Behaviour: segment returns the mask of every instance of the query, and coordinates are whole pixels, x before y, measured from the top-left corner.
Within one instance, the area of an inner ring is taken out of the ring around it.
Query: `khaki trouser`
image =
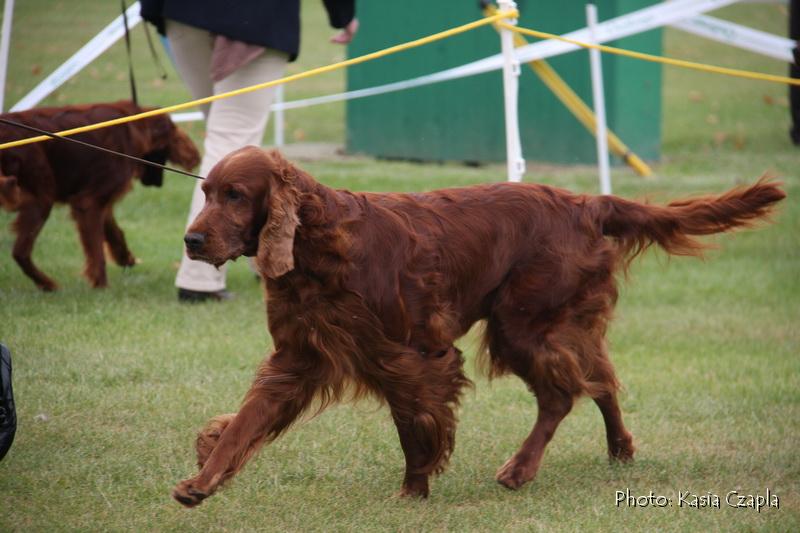
[[[287,54],[269,49],[219,82],[214,82],[209,78],[214,36],[207,31],[173,21],[167,21],[166,31],[178,72],[195,99],[225,92],[282,77],[288,60]],[[244,146],[261,144],[274,94],[274,87],[213,102],[202,109],[206,119],[206,134],[204,142],[204,152],[199,173],[205,177],[213,166],[228,153]],[[189,259],[184,252],[175,283],[176,287],[199,291],[218,291],[225,288],[226,267],[217,268],[206,263]],[[205,199],[199,179],[195,187],[188,218],[187,227],[192,223],[204,205]]]

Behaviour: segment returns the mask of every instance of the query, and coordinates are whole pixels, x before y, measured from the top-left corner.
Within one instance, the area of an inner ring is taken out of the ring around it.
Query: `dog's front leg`
[[[315,384],[304,376],[308,373],[307,362],[284,351],[278,351],[264,362],[238,413],[226,419],[219,429],[219,435],[215,439],[205,440],[203,454],[206,458],[197,457],[203,464],[197,476],[178,483],[172,494],[175,499],[187,507],[196,506],[213,493],[226,481],[235,475],[247,461],[264,443],[275,439],[302,413],[312,400],[316,389]],[[213,446],[210,452],[207,448]]]
[[[381,372],[382,390],[390,406],[406,462],[406,470],[399,496],[405,497],[427,497],[429,493],[429,478],[431,474],[440,472],[444,469],[455,444],[456,417],[454,409],[458,404],[461,388],[469,383],[462,370],[463,360],[460,350],[453,346],[427,358],[413,351],[396,358],[389,364],[384,364]]]
[[[53,203],[29,203],[21,206],[14,225],[17,236],[13,248],[13,257],[25,274],[34,281],[39,288],[44,291],[55,291],[59,285],[36,267],[32,260],[32,252],[34,243],[41,230],[49,216]]]

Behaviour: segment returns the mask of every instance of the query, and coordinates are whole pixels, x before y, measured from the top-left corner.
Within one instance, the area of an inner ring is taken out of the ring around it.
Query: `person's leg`
[[[167,19],[166,31],[176,69],[195,100],[213,95],[213,84],[209,74],[214,40],[214,36],[207,31]],[[222,291],[225,287],[225,267],[218,269],[205,263],[190,260],[183,249],[182,260],[176,279],[175,285],[180,289],[187,289],[191,291],[210,292]],[[187,227],[191,224],[203,206],[205,200],[199,179],[195,185],[187,219]],[[205,175],[216,162],[210,158],[206,147],[200,167],[200,175]],[[210,106],[205,104],[201,109],[207,120]]]
[[[200,175],[207,175],[216,163],[230,152],[247,145],[261,145],[274,90],[267,89],[213,102],[207,112],[206,133],[204,144],[204,154],[200,170]],[[287,55],[267,49],[262,55],[222,80],[212,84],[212,94],[218,94],[281,77],[287,61]],[[184,254],[176,281],[177,288],[201,292],[217,292],[225,289],[225,272],[224,267],[219,270],[208,264],[191,260]],[[198,183],[195,189],[188,224],[192,222],[204,205],[205,199]],[[210,59],[209,53],[205,71],[208,78]]]

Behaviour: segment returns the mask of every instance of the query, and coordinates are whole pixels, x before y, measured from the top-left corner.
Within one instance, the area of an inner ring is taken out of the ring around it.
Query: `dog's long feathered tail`
[[[628,263],[652,244],[657,244],[669,254],[698,256],[706,246],[691,236],[709,235],[751,226],[760,220],[767,219],[776,203],[787,196],[777,183],[764,176],[754,185],[735,188],[721,195],[698,197],[672,202],[665,206],[657,206],[635,202],[612,196],[594,196],[589,203],[596,221],[601,225],[603,234],[616,238],[623,259]]]

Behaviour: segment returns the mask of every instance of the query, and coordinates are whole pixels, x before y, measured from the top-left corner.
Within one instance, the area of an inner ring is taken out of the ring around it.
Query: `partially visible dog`
[[[57,284],[34,265],[31,256],[34,244],[55,203],[68,203],[78,229],[86,258],[85,275],[93,287],[105,287],[107,283],[103,242],[107,245],[111,257],[120,266],[132,266],[136,262],[114,217],[113,207],[132,187],[133,178],[138,176],[144,185],[161,186],[163,179],[162,170],[124,158],[65,141],[51,140],[0,151],[0,207],[19,213],[13,225],[16,235],[12,256],[24,272],[44,291],[57,290]],[[190,138],[173,124],[168,115],[160,115],[73,136],[78,140],[162,164],[169,160],[189,170],[199,164],[200,154]],[[52,132],[56,132],[136,114],[146,110],[128,101],[35,109],[2,115],[9,120]],[[31,137],[30,131],[0,123],[0,143]]]
[[[698,256],[704,245],[693,238],[749,226],[767,217],[785,195],[778,185],[766,180],[719,195],[672,202],[665,206],[647,205],[612,196],[588,196],[541,185],[501,183],[412,194],[371,194],[329,189],[275,153],[250,147],[231,153],[213,168],[203,184],[207,203],[184,236],[189,257],[218,265],[242,255],[253,256],[266,285],[268,324],[276,351],[262,363],[238,413],[214,417],[196,439],[199,474],[178,484],[172,495],[185,506],[196,506],[237,473],[260,446],[277,438],[304,412],[353,395],[372,394],[388,403],[406,461],[401,495],[428,496],[430,474],[442,472],[455,444],[456,414],[461,389],[469,382],[462,370],[463,357],[453,343],[481,319],[487,321],[484,338],[491,375],[516,374],[535,393],[539,409],[532,433],[496,475],[498,482],[514,490],[535,477],[548,442],[579,396],[591,396],[604,418],[609,455],[613,460],[629,461],[636,450],[617,403],[617,381],[604,338],[618,294],[615,273],[653,243],[671,254]]]

